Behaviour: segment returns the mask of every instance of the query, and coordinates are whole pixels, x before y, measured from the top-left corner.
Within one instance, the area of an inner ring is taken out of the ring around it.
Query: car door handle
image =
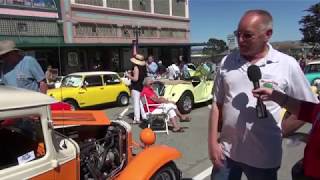
[[[100,88],[102,90],[105,88]]]
[[[84,92],[79,92],[79,94],[84,94]]]

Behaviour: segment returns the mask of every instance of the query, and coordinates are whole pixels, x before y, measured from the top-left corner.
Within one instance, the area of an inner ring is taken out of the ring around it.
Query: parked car
[[[114,72],[102,71],[95,72],[82,72],[74,73],[70,74],[63,78],[60,88],[52,89],[48,90],[47,94],[55,98],[56,100],[66,102],[73,106],[74,109],[77,109],[85,107],[108,103],[115,102],[122,106],[128,105],[129,101],[129,97],[130,93],[128,88],[121,80],[118,74]]]
[[[74,180],[78,179],[89,180],[89,179],[144,180],[148,179],[155,180],[167,179],[168,180],[175,180],[181,178],[181,173],[173,161],[180,157],[181,153],[174,148],[164,145],[155,145],[155,135],[151,129],[144,129],[140,135],[143,145],[139,146],[135,145],[133,139],[130,125],[123,121],[114,121],[109,119],[103,111],[50,111],[49,104],[56,102],[53,98],[37,92],[23,90],[15,88],[0,86],[0,98],[2,103],[0,103],[0,176],[2,180],[32,179],[43,180]],[[132,152],[135,148],[135,154]]]
[[[305,68],[304,71],[306,77],[310,84],[311,85],[315,85],[316,87],[319,83],[320,85],[320,60],[315,60],[313,61],[308,63]]]
[[[211,74],[213,72],[211,69],[211,65],[207,63],[204,63],[197,68],[190,80],[186,81],[187,80],[172,80],[164,79],[157,81],[153,84],[154,90],[155,88],[159,96],[163,96],[168,99],[172,101],[176,102],[178,108],[181,113],[187,113],[191,112],[194,104],[208,101],[212,99],[212,94],[213,82]]]

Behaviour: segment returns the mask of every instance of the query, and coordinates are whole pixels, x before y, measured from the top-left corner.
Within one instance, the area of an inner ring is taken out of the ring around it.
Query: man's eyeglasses
[[[244,40],[249,40],[254,38],[255,36],[255,34],[247,32],[235,31],[234,34],[237,38],[241,38],[240,37]]]

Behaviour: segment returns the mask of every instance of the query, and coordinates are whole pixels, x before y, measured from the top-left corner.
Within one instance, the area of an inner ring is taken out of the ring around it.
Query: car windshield
[[[71,75],[72,76],[67,76],[64,78],[63,79],[61,85],[61,87],[78,87],[80,86],[82,81],[82,77],[81,76]]]
[[[320,72],[320,64],[310,64],[306,66],[304,72],[307,73],[311,73]]]

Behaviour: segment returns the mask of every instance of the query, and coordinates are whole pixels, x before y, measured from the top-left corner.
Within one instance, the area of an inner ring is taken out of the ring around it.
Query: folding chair
[[[140,99],[141,103],[146,110],[145,112],[148,120],[148,128],[152,128],[154,132],[158,133],[163,132],[167,132],[165,133],[169,134],[169,130],[168,125],[169,117],[167,113],[166,113],[164,108],[163,108],[158,104],[148,104],[147,100],[145,95],[143,96],[141,96]],[[159,128],[154,129],[153,129],[154,127],[156,120],[160,120],[158,119],[162,119],[165,127],[162,129],[157,129]],[[150,107],[153,107],[162,108],[162,112],[150,112]]]

